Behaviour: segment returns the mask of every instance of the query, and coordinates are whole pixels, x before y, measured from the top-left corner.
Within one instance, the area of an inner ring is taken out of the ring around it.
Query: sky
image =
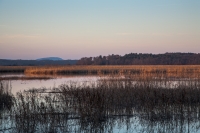
[[[60,57],[64,59],[79,59],[82,57],[92,57],[101,55],[105,55],[117,54],[122,55],[130,53],[151,53],[156,54],[168,52],[187,52],[200,53],[200,0],[0,0],[0,59],[35,59],[43,57]]]

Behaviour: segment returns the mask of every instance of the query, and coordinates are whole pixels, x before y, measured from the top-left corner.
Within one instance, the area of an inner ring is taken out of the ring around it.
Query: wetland
[[[23,73],[9,71],[1,73],[0,80],[0,132],[19,132],[23,133],[32,132],[38,133],[43,132],[55,133],[70,132],[114,132],[122,133],[127,132],[171,132],[188,132],[193,133],[200,132],[200,66],[126,66],[128,67],[116,66],[105,67],[97,66],[86,66],[82,68],[80,66],[76,68],[63,68],[55,69],[52,67],[48,69],[43,67],[42,69],[38,68],[33,71],[29,72],[28,69],[24,69]]]

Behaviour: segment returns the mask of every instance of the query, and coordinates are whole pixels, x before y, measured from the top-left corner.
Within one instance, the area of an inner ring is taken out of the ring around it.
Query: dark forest
[[[85,57],[78,60],[77,65],[200,65],[200,53],[196,54],[197,53],[171,53],[157,54],[153,54],[132,53],[128,54],[123,55],[125,56],[116,55],[112,54],[112,55],[105,56],[89,57]]]

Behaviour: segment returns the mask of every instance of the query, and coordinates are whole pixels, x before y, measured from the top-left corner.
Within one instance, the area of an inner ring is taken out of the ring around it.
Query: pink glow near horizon
[[[166,2],[153,0],[152,2],[146,0],[142,2],[140,1],[104,1],[96,2],[89,0],[85,2],[79,0],[75,1],[64,1],[60,3],[53,1],[46,2],[37,0],[33,2],[28,2],[24,0],[22,3],[13,0],[9,1],[3,0],[0,4],[0,58],[13,59],[35,59],[43,57],[47,57],[56,56],[65,59],[79,59],[82,57],[115,54],[123,55],[129,53],[151,53],[180,52],[190,52],[199,53],[200,39],[200,2],[196,0],[189,2],[185,0],[181,1],[174,1],[170,0]]]

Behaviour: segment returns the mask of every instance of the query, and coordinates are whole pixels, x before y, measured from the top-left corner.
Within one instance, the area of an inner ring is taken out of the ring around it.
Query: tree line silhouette
[[[171,53],[157,54],[153,54],[133,53],[129,53],[131,54],[126,54],[123,56],[117,55],[111,54],[113,55],[103,56],[102,55],[95,57],[84,57],[77,61],[76,65],[200,65],[200,53]]]

